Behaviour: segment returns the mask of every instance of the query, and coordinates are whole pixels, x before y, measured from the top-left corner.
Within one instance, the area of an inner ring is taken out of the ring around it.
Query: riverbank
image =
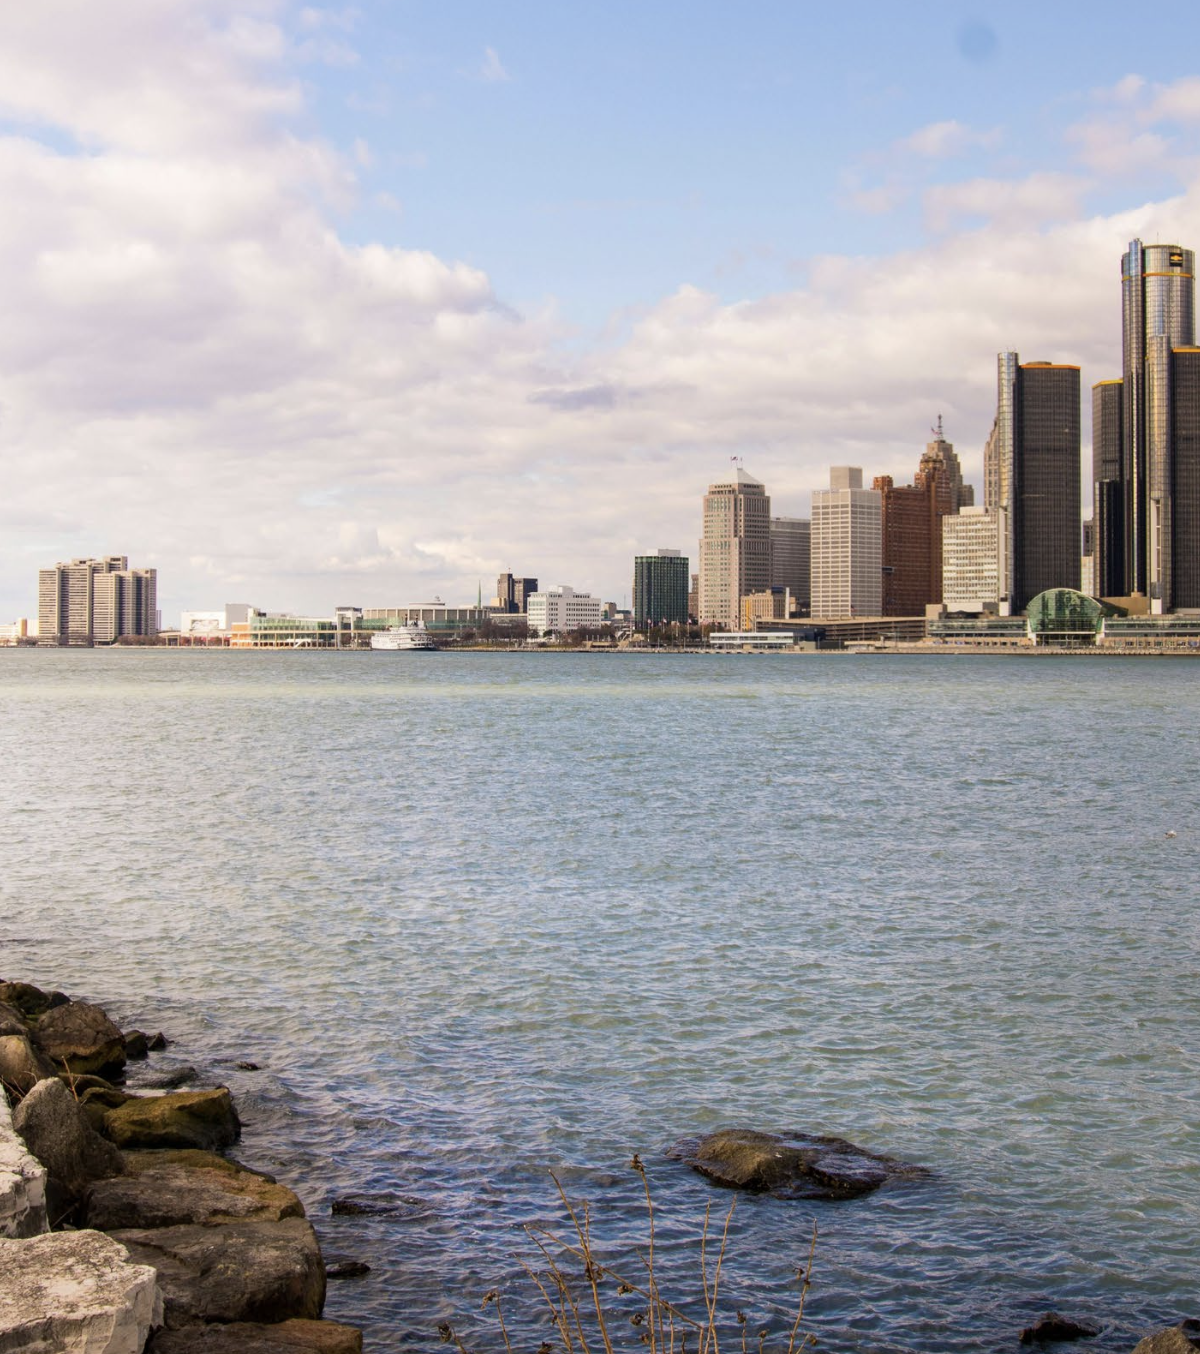
[[[85,1351],[89,1354],[296,1354],[361,1354],[361,1331],[322,1318],[328,1271],[303,1205],[292,1189],[226,1155],[240,1138],[241,1124],[228,1087],[195,1088],[194,1069],[155,1070],[155,1058],[170,1042],[164,1035],[120,1030],[101,1007],[25,983],[0,980],[0,1331],[0,1347],[7,1351]],[[145,1065],[134,1090],[128,1073],[136,1063]]]

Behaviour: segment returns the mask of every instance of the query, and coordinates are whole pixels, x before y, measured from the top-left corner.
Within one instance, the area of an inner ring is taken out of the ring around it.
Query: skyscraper
[[[771,517],[770,522],[770,587],[787,589],[792,601],[803,613],[807,613],[811,602],[811,523],[809,519],[786,517]]]
[[[648,624],[657,625],[688,622],[689,561],[677,550],[659,549],[655,555],[636,556],[634,562],[633,599],[634,624],[638,629]]]
[[[703,504],[703,522],[699,558],[699,622],[712,623],[734,630],[739,627],[742,598],[770,586],[770,501],[763,484],[739,467],[731,479],[710,485]]]
[[[830,467],[830,489],[812,492],[812,616],[831,619],[881,615],[882,602],[881,494],[876,490],[862,488],[862,470],[858,467]]]
[[[95,643],[109,643],[123,636],[153,637],[157,631],[156,569],[130,570],[126,556],[111,556],[100,559],[77,559],[39,571],[39,642],[44,645],[89,646]]]
[[[1122,378],[1093,387],[1093,416],[1100,430],[1094,435],[1094,515],[1097,526],[1096,582],[1101,595],[1147,595],[1155,613],[1198,604],[1184,580],[1200,541],[1189,526],[1177,521],[1177,498],[1195,471],[1179,459],[1191,454],[1194,436],[1189,425],[1188,398],[1181,393],[1190,381],[1191,364],[1186,357],[1194,342],[1194,253],[1177,245],[1145,245],[1135,238],[1122,258]],[[1184,407],[1175,408],[1177,388]]]
[[[503,614],[524,614],[527,610],[527,598],[538,590],[538,582],[537,578],[519,577],[503,572],[497,579],[497,607]]]
[[[1021,364],[1017,353],[998,355],[998,394],[996,419],[985,450],[986,509],[998,518],[998,571],[1001,609],[1019,614],[1036,594],[1049,588],[1078,588],[1080,579],[1080,375],[1078,366],[1040,362]]]

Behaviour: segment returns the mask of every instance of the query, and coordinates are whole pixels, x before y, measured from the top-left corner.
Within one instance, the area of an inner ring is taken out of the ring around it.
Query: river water
[[[443,1320],[480,1354],[503,1346],[482,1296],[494,1286],[522,1350],[551,1333],[519,1259],[534,1257],[524,1224],[562,1222],[550,1171],[589,1209],[601,1254],[636,1270],[646,1214],[629,1156],[642,1155],[656,1204],[659,1282],[686,1307],[700,1294],[696,1242],[707,1203],[723,1218],[730,1198],[664,1155],[674,1139],[725,1125],[833,1133],[930,1168],[930,1177],[836,1205],[742,1197],[731,1224],[721,1293],[758,1328],[787,1328],[815,1222],[819,1232],[805,1322],[827,1351],[989,1351],[1013,1347],[1016,1330],[1050,1307],[1105,1328],[1089,1349],[1125,1352],[1145,1330],[1195,1313],[1200,1205],[1200,911],[1197,907],[1200,668],[1187,660],[370,654],[0,650],[0,972],[102,1002],[128,1026],[166,1030],[176,1041],[160,1065],[184,1060],[234,1090],[246,1124],[241,1159],[279,1174],[302,1194],[328,1253],[368,1260],[370,1276],[330,1285],[328,1314],[363,1325],[372,1350],[433,1349]],[[353,1191],[398,1196],[397,1217],[331,1217],[331,1200]]]

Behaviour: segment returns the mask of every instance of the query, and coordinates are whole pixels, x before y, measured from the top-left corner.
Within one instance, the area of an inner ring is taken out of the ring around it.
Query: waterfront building
[[[1195,563],[1200,546],[1200,507],[1194,503],[1192,486],[1200,476],[1196,461],[1200,436],[1200,409],[1191,393],[1194,377],[1194,252],[1177,245],[1145,245],[1135,238],[1122,257],[1122,377],[1093,386],[1093,509],[1097,527],[1096,582],[1101,595],[1118,597],[1146,595],[1154,614],[1200,605],[1200,567]]]
[[[770,587],[787,589],[793,607],[803,614],[808,614],[811,604],[811,519],[788,517],[770,517]]]
[[[527,614],[530,631],[535,635],[542,635],[548,632],[559,634],[582,628],[597,628],[601,622],[601,600],[588,593],[578,593],[565,584],[531,594],[527,599]]]
[[[814,617],[847,618],[882,614],[882,508],[880,491],[862,488],[862,470],[858,467],[831,467],[829,489],[812,492],[812,613]]]
[[[770,587],[770,500],[763,484],[739,467],[731,479],[710,485],[703,501],[703,523],[700,543],[698,617],[701,623],[712,623],[731,630],[738,626],[743,596]]]
[[[1080,376],[1078,366],[1043,362],[1021,363],[1017,352],[999,354],[997,414],[985,451],[986,509],[997,517],[1000,608],[1005,613],[1021,612],[1033,596],[1050,588],[1077,588],[1080,580],[1079,521],[1080,483]]]
[[[753,631],[761,620],[788,619],[790,599],[787,588],[774,586],[764,591],[752,594],[743,599],[740,625],[741,631]]]
[[[524,614],[527,609],[527,598],[538,590],[538,579],[529,577],[519,577],[509,573],[501,573],[497,580],[497,593],[494,605],[496,610],[503,614]]]
[[[127,556],[113,556],[96,559],[80,558],[39,571],[39,645],[90,646],[96,643],[111,643],[126,635],[152,639],[157,633],[156,569],[129,569]]]
[[[979,612],[999,609],[999,558],[997,517],[982,507],[968,506],[941,519],[943,565],[942,602],[948,612]]]
[[[689,562],[678,550],[659,548],[655,555],[638,555],[634,561],[633,596],[633,625],[640,630],[647,626],[679,623],[686,624],[688,615]]]

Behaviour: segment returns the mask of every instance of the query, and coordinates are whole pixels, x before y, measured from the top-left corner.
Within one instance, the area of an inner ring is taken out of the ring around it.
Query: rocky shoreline
[[[133,1093],[123,1088],[126,1065],[167,1046],[165,1037],[118,1029],[101,1007],[19,982],[0,981],[0,1231],[0,1352],[85,1351],[89,1354],[289,1354],[362,1354],[362,1335],[352,1326],[321,1319],[328,1275],[316,1235],[295,1192],[225,1155],[240,1137],[240,1123],[228,1087]]]

